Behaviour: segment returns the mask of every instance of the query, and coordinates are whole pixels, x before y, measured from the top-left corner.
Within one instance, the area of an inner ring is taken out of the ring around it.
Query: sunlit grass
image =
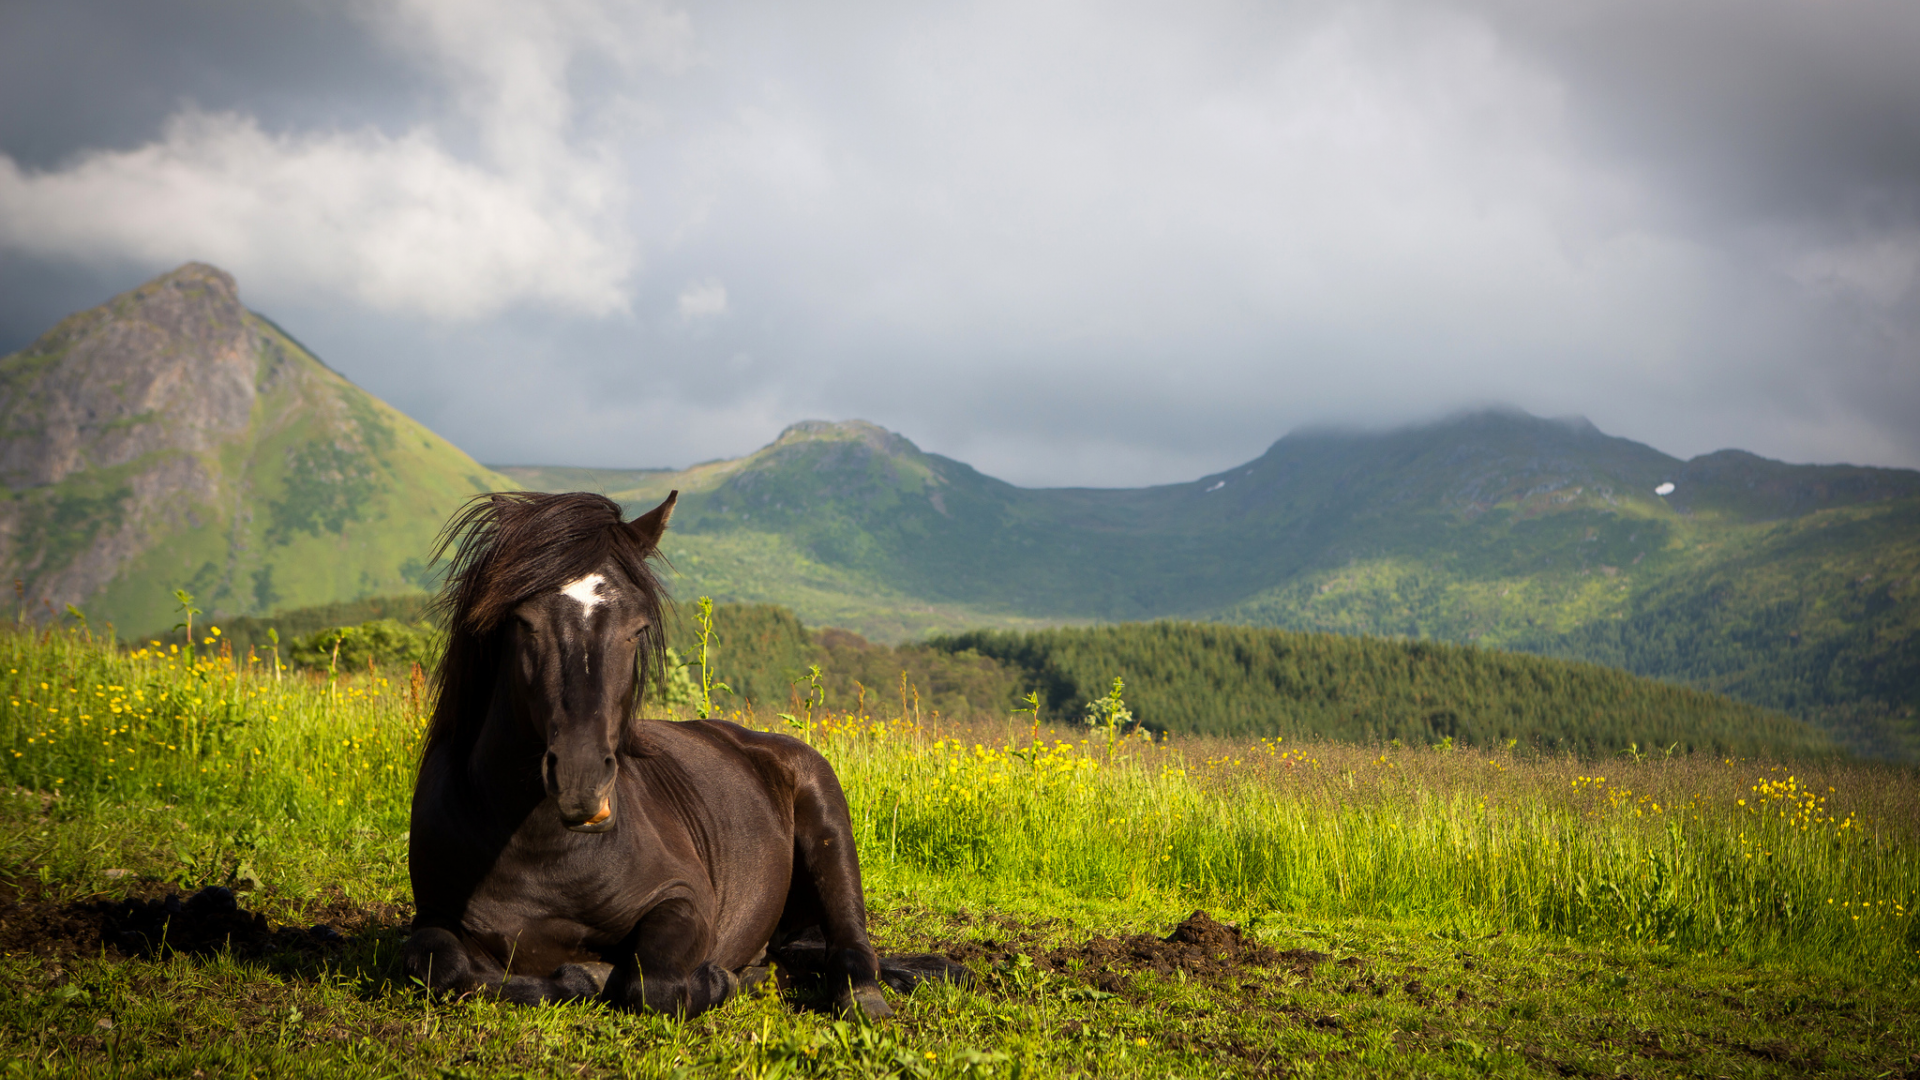
[[[1859,968],[1915,963],[1920,941],[1912,913],[1920,883],[1919,820],[1910,772],[1826,762],[1810,767],[1702,758],[1594,763],[1433,749],[1353,746],[1122,741],[1110,756],[1101,741],[979,731],[970,740],[901,732],[893,721],[864,731],[856,724],[828,725],[822,744],[848,787],[869,879],[900,889],[939,875],[966,874],[1017,885],[1033,881],[1087,896],[1161,895],[1251,913],[1410,917],[1465,935],[1512,929],[1742,955],[1792,957]]]
[[[1214,907],[1257,920],[1290,914],[1414,919],[1438,932],[1480,935],[1509,930],[1821,964],[1858,972],[1915,966],[1920,940],[1913,913],[1920,883],[1920,804],[1911,770],[1830,762],[1792,764],[1695,757],[1586,762],[1461,749],[1176,739],[1161,743],[1013,723],[956,727],[892,716],[809,715],[802,729],[834,764],[848,793],[869,891],[901,897],[962,882],[1013,893]],[[69,633],[0,634],[0,780],[28,792],[84,844],[22,840],[9,857],[55,877],[96,874],[101,866],[181,857],[155,837],[174,829],[218,834],[192,861],[203,882],[254,871],[280,882],[315,881],[314,866],[353,856],[382,862],[365,873],[396,893],[404,880],[404,832],[425,702],[419,675],[295,676],[223,651],[210,633],[196,662],[171,647],[115,651]],[[735,713],[726,718],[766,729],[795,730],[781,717]]]
[[[150,646],[122,654],[66,633],[0,636],[5,713],[0,725],[0,759],[12,784],[52,794],[83,807],[147,802],[226,809],[326,832],[361,827],[404,829],[422,720],[419,680],[397,687],[384,675],[332,679],[274,675],[269,665],[218,650],[218,635],[209,635],[197,660],[173,648]]]

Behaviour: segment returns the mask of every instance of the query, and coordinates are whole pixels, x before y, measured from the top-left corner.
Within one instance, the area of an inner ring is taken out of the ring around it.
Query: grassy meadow
[[[290,673],[203,636],[196,661],[176,645],[121,651],[71,631],[0,633],[0,1062],[10,1075],[1218,1076],[1223,1075],[1907,1075],[1920,1066],[1920,786],[1912,769],[1823,759],[1798,762],[1640,752],[1589,759],[1460,747],[1177,737],[1159,742],[1094,728],[1050,728],[1024,716],[953,726],[875,694],[862,708],[733,714],[728,719],[805,736],[833,761],[849,794],[880,949],[951,951],[973,966],[975,987],[923,986],[878,1026],[851,1025],[772,995],[745,997],[690,1022],[579,1005],[530,1009],[430,999],[405,984],[396,964],[409,910],[404,836],[426,688],[416,672]],[[293,931],[270,949],[131,957],[73,927],[117,900],[232,886],[243,907]],[[1090,958],[1089,940],[1168,931],[1196,908],[1232,922],[1282,959],[1204,972]],[[329,940],[299,931],[318,922],[340,932]]]

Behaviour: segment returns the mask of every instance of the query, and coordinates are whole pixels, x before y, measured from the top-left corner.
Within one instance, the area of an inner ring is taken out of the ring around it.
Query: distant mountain
[[[469,494],[514,487],[601,490],[640,510],[676,488],[685,493],[668,548],[678,595],[790,606],[810,625],[843,627],[889,642],[945,631],[1173,618],[1464,642],[1591,660],[1704,687],[1816,721],[1859,750],[1920,760],[1920,474],[1910,470],[1788,465],[1731,449],[1684,461],[1576,421],[1492,409],[1389,432],[1310,430],[1286,435],[1256,460],[1191,482],[1134,489],[1018,489],[864,421],[797,423],[755,454],[680,470],[488,469],[328,368],[270,321],[243,308],[231,276],[192,263],[60,324],[0,365],[0,574],[20,580],[24,613],[41,620],[71,605],[133,637],[174,623],[173,588],[188,588],[209,613],[231,617],[420,592],[434,583],[426,558],[437,529]]]
[[[0,359],[0,474],[8,493],[0,505],[0,575],[21,580],[27,614],[37,618],[75,603],[97,624],[112,621],[123,634],[145,634],[175,621],[172,588],[187,588],[209,612],[237,615],[421,589],[431,583],[425,559],[436,530],[467,495],[515,486],[330,369],[270,321],[243,308],[233,278],[210,266],[191,263],[90,310],[68,317],[25,350]]]
[[[1919,754],[1920,654],[1920,473],[1905,469],[1789,465],[1731,449],[1684,461],[1576,420],[1547,420],[1511,410],[1486,410],[1386,433],[1322,430],[1291,433],[1252,462],[1187,483],[1136,489],[1017,489],[863,421],[797,423],[755,454],[678,471],[499,469],[526,487],[587,487],[645,507],[676,487],[684,492],[669,553],[682,577],[678,592],[791,606],[810,624],[841,625],[888,641],[955,627],[1178,618],[1470,642],[1594,660],[1705,686],[1823,720],[1859,749],[1900,756]]]

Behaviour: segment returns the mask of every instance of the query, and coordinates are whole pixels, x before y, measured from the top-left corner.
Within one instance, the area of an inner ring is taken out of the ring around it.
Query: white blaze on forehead
[[[594,573],[583,576],[568,583],[561,588],[560,592],[581,605],[583,617],[589,615],[595,607],[606,599],[599,594],[599,589],[606,582],[602,574]]]

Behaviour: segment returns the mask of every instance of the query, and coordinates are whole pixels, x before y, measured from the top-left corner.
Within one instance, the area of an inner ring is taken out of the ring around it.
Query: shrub
[[[289,651],[289,659],[296,666],[324,670],[337,663],[337,670],[364,670],[370,662],[377,666],[400,666],[416,663],[430,669],[437,661],[444,644],[444,635],[426,624],[405,624],[393,619],[377,619],[354,626],[334,627],[320,630],[294,641]]]

